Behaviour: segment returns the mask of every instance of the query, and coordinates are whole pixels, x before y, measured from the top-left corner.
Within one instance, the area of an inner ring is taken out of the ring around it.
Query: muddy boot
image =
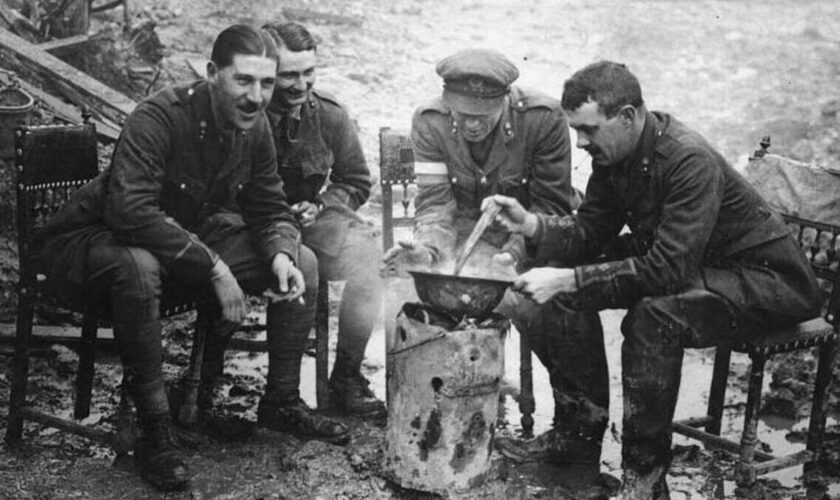
[[[336,376],[335,371],[329,382],[330,404],[338,410],[348,415],[365,416],[385,416],[385,406],[383,402],[375,397],[374,393],[369,387],[369,381],[358,372],[349,376]]]
[[[136,465],[141,476],[156,488],[165,491],[183,489],[189,484],[190,476],[188,467],[183,456],[176,446],[169,414],[140,416],[141,436],[135,441],[134,456]]]
[[[275,400],[268,397],[263,397],[259,404],[257,415],[257,425],[273,430],[293,435],[304,440],[316,439],[330,443],[342,445],[350,441],[349,429],[342,423],[319,414],[309,408],[303,400],[299,398],[289,401]]]
[[[497,437],[494,441],[495,448],[503,455],[517,462],[539,461],[544,460],[560,464],[596,464],[600,461],[601,447],[601,441],[582,437],[571,437],[560,432],[556,429],[552,429],[530,440],[524,440],[507,437]]]
[[[660,466],[645,474],[642,474],[631,469],[625,469],[623,482],[618,496],[619,500],[670,500],[669,490],[666,479],[667,475],[667,471],[664,467]]]

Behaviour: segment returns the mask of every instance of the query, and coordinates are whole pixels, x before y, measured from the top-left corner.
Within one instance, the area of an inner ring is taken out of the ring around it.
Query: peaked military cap
[[[494,113],[502,104],[511,83],[517,79],[519,72],[515,65],[501,53],[488,49],[465,49],[446,57],[437,64],[436,73],[444,79],[443,101],[452,109],[462,113],[480,115]]]

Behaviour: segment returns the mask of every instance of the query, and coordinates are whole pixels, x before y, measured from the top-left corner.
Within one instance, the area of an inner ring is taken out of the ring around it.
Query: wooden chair
[[[760,339],[717,346],[706,416],[673,422],[674,432],[698,439],[705,444],[740,453],[735,473],[738,486],[750,487],[755,481],[758,475],[802,464],[814,464],[819,461],[826,422],[829,385],[831,381],[833,364],[837,353],[840,328],[840,275],[837,267],[839,255],[834,250],[840,236],[840,227],[802,219],[791,215],[782,215],[808,255],[817,276],[831,284],[823,316],[797,325],[775,329]],[[813,347],[818,349],[818,367],[814,386],[811,415],[805,450],[785,456],[778,457],[757,449],[757,430],[765,363],[770,356]],[[743,431],[739,442],[720,437],[721,424],[731,351],[745,353],[751,358],[751,364]],[[830,251],[821,254],[817,241],[830,241]]]
[[[383,247],[386,252],[394,245],[394,234],[396,227],[411,228],[414,223],[414,209],[413,204],[416,179],[414,171],[414,155],[412,142],[408,132],[395,130],[384,126],[379,132],[380,148],[380,180],[382,196],[382,219]],[[524,436],[528,437],[533,434],[535,403],[533,392],[533,385],[530,347],[525,336],[520,334],[520,394],[517,402],[521,413],[521,423]],[[395,188],[402,189],[395,193]]]

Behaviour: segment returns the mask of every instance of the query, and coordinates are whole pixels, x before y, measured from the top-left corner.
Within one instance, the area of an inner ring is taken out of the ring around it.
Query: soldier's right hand
[[[429,268],[434,262],[434,255],[431,249],[427,246],[421,243],[408,241],[399,241],[397,245],[388,250],[384,256],[382,265],[380,269],[380,277],[406,276],[406,268]]]
[[[499,223],[507,230],[513,233],[519,233],[531,238],[536,232],[538,228],[538,216],[528,211],[514,198],[496,194],[486,198],[482,202],[481,207],[482,211],[488,210],[490,206],[495,204],[501,208],[501,209],[494,219]]]
[[[223,318],[227,321],[234,324],[240,324],[245,318],[247,314],[247,308],[245,300],[245,296],[237,281],[226,264],[220,258],[213,267],[211,281],[216,295],[221,306]]]

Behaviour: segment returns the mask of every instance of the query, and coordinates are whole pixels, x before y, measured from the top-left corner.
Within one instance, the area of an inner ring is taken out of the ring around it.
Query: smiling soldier
[[[266,391],[259,405],[258,424],[273,429],[328,438],[342,437],[347,429],[326,419],[313,426],[308,409],[298,396],[300,361],[314,317],[316,262],[311,252],[299,247],[299,227],[282,188],[269,126],[263,112],[274,88],[277,50],[270,36],[252,27],[236,24],[219,33],[213,47],[206,80],[170,87],[141,102],[126,120],[109,168],[77,192],[45,228],[44,259],[52,272],[85,285],[104,288],[110,300],[115,341],[127,373],[142,429],[133,453],[141,475],[161,490],[187,486],[190,476],[186,462],[173,439],[162,370],[161,327],[159,309],[163,279],[212,290],[218,300],[218,313],[224,323],[239,324],[247,313],[243,290],[258,294],[270,288],[284,297],[268,306],[269,367]],[[296,298],[306,296],[303,306]]]

